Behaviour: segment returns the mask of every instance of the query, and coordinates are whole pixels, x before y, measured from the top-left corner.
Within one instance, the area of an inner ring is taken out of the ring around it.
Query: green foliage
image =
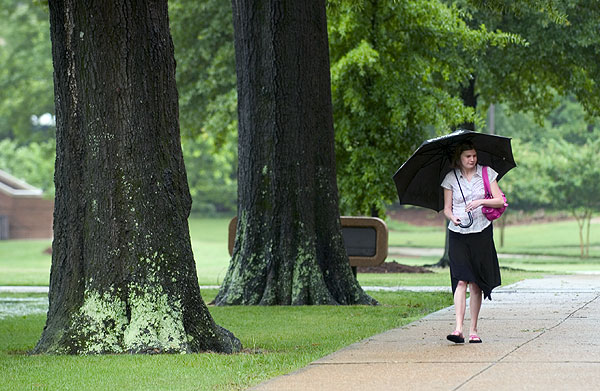
[[[600,138],[600,128],[591,123],[582,106],[572,98],[564,98],[540,125],[533,113],[508,113],[505,107],[500,106],[497,124],[500,134],[514,138],[512,142],[517,167],[509,172],[500,182],[501,189],[507,194],[510,209],[530,211],[539,208],[555,210],[569,211],[577,218],[588,216],[599,209],[597,202],[598,187],[594,179],[597,174],[598,142]]]
[[[237,206],[237,157],[236,150],[232,148],[222,148],[216,153],[215,139],[206,133],[202,133],[195,137],[182,140],[183,149],[189,187],[192,198],[192,211],[207,216],[212,216],[224,212],[235,213]],[[225,135],[232,139],[235,133],[230,132]],[[229,146],[234,145],[233,141],[228,141]]]
[[[464,22],[458,9],[446,6],[438,1],[388,1],[360,2],[334,1],[329,3],[329,29],[333,104],[336,135],[336,154],[342,214],[383,214],[386,208],[396,197],[391,177],[395,171],[428,134],[446,131],[457,124],[474,120],[474,112],[464,106],[457,92],[473,71],[473,65],[468,60],[489,45],[503,46],[521,42],[518,36],[487,31],[484,25],[472,29]]]
[[[481,9],[485,9],[503,14],[510,13],[517,15],[522,15],[526,9],[527,10],[537,12],[539,17],[543,19],[547,19],[552,22],[558,24],[568,24],[567,16],[562,9],[563,0],[468,0],[474,5]]]
[[[215,144],[220,147],[228,137],[228,133],[235,132],[237,128],[237,107],[235,61],[233,42],[233,28],[231,4],[220,0],[197,1],[191,0],[169,1],[169,9],[171,32],[175,47],[175,56],[178,62],[177,73],[177,82],[180,99],[180,121],[184,138],[196,136],[200,133],[207,133],[216,139]]]
[[[512,208],[527,209],[549,202],[536,194],[537,182],[543,175],[538,172],[527,185],[512,179],[534,170],[539,143],[556,137],[578,145],[599,136],[599,129],[589,115],[600,114],[599,68],[596,55],[599,46],[600,1],[594,0],[446,1],[403,1],[384,0],[373,2],[336,0],[328,2],[328,9],[338,180],[343,214],[383,214],[386,205],[397,199],[390,176],[423,139],[466,121],[476,121],[478,128],[484,124],[481,115],[465,107],[458,97],[460,89],[471,76],[476,76],[478,97],[485,102],[507,102],[504,107],[514,112],[528,110],[535,115],[517,114],[505,121],[515,130],[507,131],[504,125],[498,124],[499,133],[521,138],[517,160],[519,167],[502,180]],[[237,159],[237,102],[231,3],[215,0],[202,1],[176,0],[169,2],[171,29],[176,51],[181,130],[194,211],[209,214],[235,211]],[[0,6],[0,16],[4,22],[0,37],[0,138],[10,138],[17,142],[0,148],[0,169],[5,169],[52,194],[52,158],[48,155],[54,127],[33,126],[30,116],[53,112],[52,73],[47,6],[40,3],[6,0]],[[26,155],[35,160],[25,163]],[[560,95],[572,97],[565,101]]]
[[[600,22],[600,2],[596,0],[570,0],[566,1],[548,0],[528,0],[515,2],[497,1],[484,3],[493,7],[472,8],[466,1],[460,3],[470,17],[473,26],[484,22],[489,30],[500,30],[519,35],[529,44],[488,48],[476,67],[475,76],[477,83],[476,90],[479,98],[487,103],[507,103],[513,111],[531,110],[541,119],[557,106],[560,101],[556,100],[556,95],[573,96],[581,103],[590,115],[600,115],[600,87],[597,82],[600,70],[597,60],[597,53],[600,47],[600,37],[597,33],[597,27]]]
[[[572,97],[561,98],[554,97],[558,105],[543,119],[536,118],[535,113],[525,111],[513,112],[505,105],[496,105],[496,123],[497,133],[518,139],[525,143],[539,146],[547,144],[550,140],[561,139],[572,144],[581,145],[585,144],[587,140],[600,138],[600,128],[597,124],[599,118],[589,118],[582,105]]]
[[[552,141],[548,147],[548,152],[544,161],[547,174],[550,179],[547,183],[547,189],[550,195],[551,205],[556,209],[569,210],[576,219],[579,225],[581,256],[589,256],[591,219],[594,212],[600,211],[600,167],[597,160],[600,155],[600,138],[579,146],[562,141]],[[584,229],[587,225],[587,234],[584,238]]]
[[[54,137],[54,126],[32,125],[31,115],[54,114],[51,44],[49,34],[49,20],[47,7],[30,1],[4,0],[0,6],[0,20],[2,20],[2,28],[0,32],[0,99],[0,138],[14,138],[21,142],[44,141]]]
[[[231,3],[218,0],[201,1],[187,0],[169,1],[169,8],[171,31],[175,47],[175,55],[178,65],[176,74],[179,96],[181,134],[189,186],[193,201],[192,208],[194,212],[210,215],[220,212],[235,212],[237,203],[237,99],[232,16]]]
[[[549,180],[543,168],[542,157],[544,152],[532,144],[523,143],[516,139],[511,142],[513,149],[513,154],[517,163],[517,167],[512,170],[503,177],[499,182],[499,186],[507,198],[509,205],[508,211],[532,211],[541,208],[548,207],[550,194],[547,191],[547,184]]]
[[[54,184],[53,179],[54,175],[55,143],[54,139],[38,142],[32,142],[26,145],[20,146],[16,142],[9,139],[0,140],[0,168],[8,172],[12,175],[16,177],[24,180],[30,184],[43,190],[46,197],[53,198],[54,194]]]

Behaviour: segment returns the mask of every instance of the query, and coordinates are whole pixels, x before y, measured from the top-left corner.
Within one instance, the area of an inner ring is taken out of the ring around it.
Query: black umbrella
[[[510,138],[465,130],[459,130],[450,134],[425,141],[398,170],[393,177],[399,197],[400,203],[414,205],[432,209],[438,212],[444,208],[443,190],[440,185],[446,174],[452,170],[451,163],[455,147],[460,143],[467,140],[473,143],[477,152],[478,164],[492,167],[498,174],[497,181],[507,172],[516,166],[512,153]]]

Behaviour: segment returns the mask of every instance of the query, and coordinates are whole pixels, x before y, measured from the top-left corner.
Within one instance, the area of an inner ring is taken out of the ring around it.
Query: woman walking
[[[477,163],[477,152],[472,142],[466,141],[457,146],[453,159],[453,170],[449,172],[441,183],[444,193],[444,214],[450,222],[448,226],[449,232],[449,249],[450,269],[455,309],[456,321],[455,330],[447,336],[448,340],[457,343],[464,343],[463,325],[466,308],[466,293],[469,286],[470,298],[470,311],[471,319],[468,343],[482,343],[478,333],[477,323],[483,297],[491,300],[491,290],[501,284],[501,279],[497,255],[493,239],[493,225],[482,212],[482,206],[497,208],[505,204],[496,180],[497,172],[488,167],[487,172],[493,198],[485,199],[483,176],[483,167]]]

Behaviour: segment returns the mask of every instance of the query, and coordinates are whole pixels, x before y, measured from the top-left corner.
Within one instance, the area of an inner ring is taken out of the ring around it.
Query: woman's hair
[[[462,142],[456,146],[451,164],[453,168],[460,168],[460,164],[461,156],[464,151],[471,150],[475,150],[474,144],[470,141],[467,140]]]

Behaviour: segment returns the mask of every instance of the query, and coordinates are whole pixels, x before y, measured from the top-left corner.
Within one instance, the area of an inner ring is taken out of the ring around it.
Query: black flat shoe
[[[463,334],[456,331],[447,336],[447,341],[448,340],[455,343],[464,343],[464,338]]]

